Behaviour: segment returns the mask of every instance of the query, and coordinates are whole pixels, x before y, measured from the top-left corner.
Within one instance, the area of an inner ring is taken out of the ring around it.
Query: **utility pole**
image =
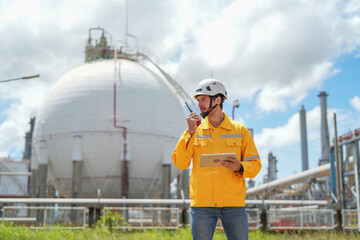
[[[334,132],[335,130],[334,136],[335,134],[334,141],[334,155],[335,165],[336,185],[337,204],[336,215],[337,222],[338,228],[337,226],[338,231],[342,231],[342,189],[340,179],[340,163],[338,149],[338,143],[337,128],[336,113],[334,113]]]

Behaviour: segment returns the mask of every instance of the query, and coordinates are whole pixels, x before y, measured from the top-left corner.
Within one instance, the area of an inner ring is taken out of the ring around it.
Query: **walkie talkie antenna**
[[[186,101],[185,103],[187,107],[191,113],[193,112],[187,103]]]
[[[191,114],[193,112],[187,103],[186,101],[185,103]],[[198,127],[201,123],[201,121],[197,121],[197,125]]]

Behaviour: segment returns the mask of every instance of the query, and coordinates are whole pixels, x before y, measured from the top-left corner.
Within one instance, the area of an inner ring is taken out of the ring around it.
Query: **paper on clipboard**
[[[228,157],[235,157],[235,153],[220,153],[218,154],[202,154],[201,156],[200,163],[200,167],[219,167],[221,166],[220,163],[221,160],[224,160]]]

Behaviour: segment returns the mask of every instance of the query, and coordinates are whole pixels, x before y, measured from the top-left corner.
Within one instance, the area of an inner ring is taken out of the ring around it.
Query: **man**
[[[190,182],[190,189],[192,229],[192,235],[194,240],[210,240],[213,236],[218,218],[221,219],[227,239],[233,240],[244,239],[248,239],[248,225],[245,207],[246,188],[245,177],[252,178],[256,176],[261,168],[261,162],[256,147],[250,134],[246,127],[239,122],[231,120],[222,110],[223,102],[227,97],[227,93],[224,86],[221,82],[214,79],[205,79],[198,84],[194,97],[198,102],[199,108],[204,119],[199,126],[200,116],[192,111],[187,118],[188,129],[184,131],[172,155],[172,159],[175,166],[182,170],[188,168],[192,160],[193,164]],[[213,153],[235,153],[237,157],[222,159],[220,167],[200,167],[200,159],[202,154],[210,154]]]

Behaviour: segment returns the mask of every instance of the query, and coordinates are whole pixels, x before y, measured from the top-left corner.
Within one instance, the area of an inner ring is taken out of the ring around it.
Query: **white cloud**
[[[255,135],[256,143],[259,148],[263,148],[263,147],[267,149],[278,148],[289,146],[300,142],[300,120],[299,113],[297,113],[290,117],[288,121],[285,125],[279,126],[275,128],[263,128],[261,132]],[[311,110],[306,113],[307,125],[307,132],[312,133],[317,130],[320,125],[320,107],[318,106]],[[315,139],[320,137],[310,134],[307,139]]]
[[[16,87],[17,91],[10,91],[5,94],[4,92],[0,95],[4,98],[1,100],[5,100],[13,102],[8,108],[0,113],[6,120],[0,124],[0,157],[8,156],[10,149],[13,149],[14,153],[22,152],[25,144],[25,132],[29,130],[30,126],[29,124],[30,118],[36,115],[37,109],[45,95],[49,86],[44,84],[38,79],[28,80],[29,82],[16,82],[8,83]],[[5,90],[9,88],[9,86],[5,89],[1,88],[1,90]]]
[[[197,31],[193,32],[194,40],[187,50],[183,52],[179,68],[180,75],[191,81],[193,85],[198,81],[209,76],[210,72],[214,70],[214,76],[224,81],[229,88],[242,98],[250,98],[259,93],[257,104],[259,109],[266,112],[284,110],[300,102],[306,96],[308,91],[316,88],[320,88],[326,78],[338,72],[333,66],[332,60],[344,52],[350,52],[360,45],[360,24],[358,15],[344,16],[345,6],[339,7],[338,1],[328,1],[322,4],[312,1],[273,1],[266,4],[262,1],[233,1],[230,5],[223,9],[217,17],[209,18]]]
[[[354,96],[350,101],[351,105],[358,111],[360,111],[360,97],[356,96]]]
[[[268,155],[270,151],[277,157],[279,174],[278,173],[278,178],[286,177],[296,172],[301,172],[301,155],[300,132],[300,120],[299,113],[292,115],[285,124],[274,128],[263,128],[260,133],[255,134],[254,140],[260,154],[264,166],[260,176],[257,178],[257,182],[262,180],[262,175],[266,174],[268,161]],[[321,157],[321,127],[320,106],[317,106],[306,112],[307,138],[308,142],[308,147],[309,169],[313,168],[318,165],[318,161]],[[327,118],[330,137],[330,143],[332,143],[334,134],[334,122],[333,118],[335,111],[337,114],[338,136],[347,133],[347,126],[353,126],[357,121],[352,114],[346,111],[338,109],[327,109]]]
[[[350,0],[345,4],[344,11],[345,13],[350,14],[358,13],[360,10],[360,2],[357,0]]]
[[[262,148],[269,150],[272,149],[279,149],[290,146],[296,144],[300,144],[300,121],[299,112],[290,117],[286,124],[273,128],[263,128],[259,134],[255,134],[255,138],[256,144],[260,150]],[[306,121],[308,145],[320,146],[320,136],[321,114],[320,106],[317,106],[310,110],[306,112]],[[338,132],[340,132],[347,128],[347,119],[351,117],[351,113],[338,109],[327,109],[327,116],[328,126],[330,137],[334,136],[334,113],[337,113],[338,128]]]
[[[287,109],[288,105],[294,106],[306,97],[308,91],[316,87],[320,87],[321,84],[325,78],[337,73],[338,70],[332,69],[332,65],[329,61],[321,64],[314,66],[311,72],[310,71],[308,76],[300,76],[294,79],[294,81],[289,84],[282,87],[280,86],[269,86],[260,91],[257,101],[258,105],[261,110],[269,112],[275,110],[281,110],[283,111]]]
[[[129,4],[129,32],[137,37],[139,44],[148,47],[157,55],[167,60],[171,59],[170,68],[190,86],[194,86],[201,79],[209,77],[212,71],[216,78],[224,81],[234,98],[245,99],[257,99],[257,109],[265,112],[283,111],[297,104],[306,97],[309,90],[321,87],[325,79],[339,71],[333,67],[333,62],[340,54],[355,51],[360,47],[360,22],[358,1],[347,1],[329,0],[324,2],[312,1],[270,1],[214,0],[194,2],[190,0],[150,1],[131,0]],[[0,100],[16,103],[1,113],[6,119],[0,124],[0,137],[9,134],[8,139],[18,139],[14,141],[0,140],[0,152],[8,151],[10,145],[19,149],[23,147],[23,135],[28,126],[28,118],[39,107],[40,101],[54,82],[71,69],[83,63],[85,42],[88,36],[88,28],[102,26],[111,34],[113,44],[118,40],[124,40],[125,24],[125,1],[104,0],[100,1],[77,0],[73,1],[37,0],[6,0],[0,2],[0,33],[2,37],[0,64],[2,68],[0,79],[6,79],[40,73],[41,79],[21,83],[2,84],[0,88]],[[271,138],[272,131],[264,129],[259,139]],[[296,120],[290,120],[287,126],[279,127],[279,131],[284,131],[294,126]],[[280,139],[278,145],[287,143]],[[289,132],[295,135],[296,129]]]

